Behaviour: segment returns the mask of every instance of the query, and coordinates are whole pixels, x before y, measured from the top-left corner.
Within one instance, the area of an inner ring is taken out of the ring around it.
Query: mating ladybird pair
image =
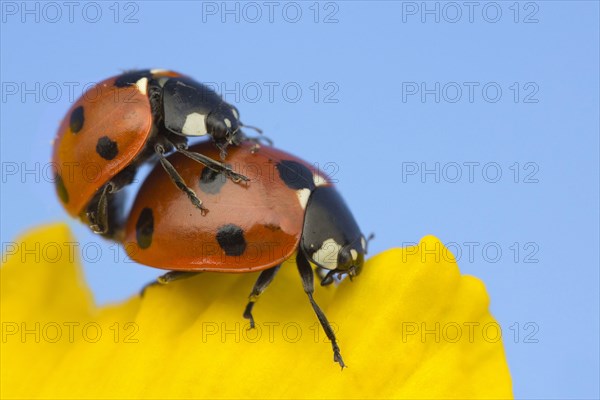
[[[142,264],[171,271],[158,279],[163,283],[205,271],[238,273],[260,271],[243,315],[254,326],[252,314],[253,305],[272,280],[284,261],[295,256],[305,291],[321,324],[332,344],[335,361],[345,367],[334,333],[325,315],[313,299],[314,283],[312,264],[316,266],[323,286],[339,278],[358,275],[363,266],[367,243],[350,211],[329,180],[303,160],[271,146],[261,146],[243,134],[238,110],[206,86],[175,72],[162,70],[145,70],[125,73],[101,82],[86,92],[71,108],[61,124],[54,145],[53,160],[57,168],[56,189],[63,205],[68,212],[86,223],[96,232],[125,244],[131,257]],[[122,188],[132,182],[138,167],[145,163],[157,164],[143,183],[129,212],[124,208]],[[188,138],[209,136],[213,139],[188,147]],[[90,179],[89,169],[99,171]]]

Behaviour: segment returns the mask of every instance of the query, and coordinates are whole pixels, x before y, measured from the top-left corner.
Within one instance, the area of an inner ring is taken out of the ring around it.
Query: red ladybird
[[[203,271],[238,273],[261,271],[249,299],[244,315],[254,327],[251,311],[254,303],[269,284],[284,261],[295,256],[305,291],[333,347],[334,360],[344,367],[335,336],[325,316],[313,299],[313,262],[323,277],[321,284],[326,285],[346,275],[353,277],[359,274],[363,266],[366,249],[366,241],[349,209],[328,179],[308,164],[294,156],[269,146],[262,146],[258,151],[248,142],[230,150],[228,160],[233,168],[248,175],[251,182],[246,185],[234,185],[223,174],[202,166],[177,153],[168,158],[192,189],[201,193],[210,212],[205,217],[195,213],[192,205],[183,199],[159,168],[155,168],[143,184],[135,200],[125,227],[124,244],[131,258],[143,264],[171,271],[158,280],[162,283]],[[208,143],[201,143],[189,149],[213,157],[218,156],[216,149]]]
[[[74,103],[61,124],[54,142],[53,161],[57,169],[55,180],[57,191],[63,205],[70,214],[88,222],[94,231],[112,236],[122,211],[120,196],[114,194],[131,182],[138,166],[146,161],[158,159],[172,182],[185,193],[195,207],[205,211],[206,207],[163,155],[167,152],[175,150],[196,161],[208,166],[215,172],[223,172],[234,181],[247,180],[243,175],[237,174],[224,164],[216,160],[219,156],[224,159],[228,145],[239,143],[246,138],[240,130],[239,112],[208,87],[176,72],[164,70],[142,70],[129,72],[104,80],[88,90],[83,96]],[[210,135],[220,151],[214,158],[187,150],[187,138]]]

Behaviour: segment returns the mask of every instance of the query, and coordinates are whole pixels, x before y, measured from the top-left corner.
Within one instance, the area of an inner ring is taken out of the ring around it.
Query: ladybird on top
[[[158,159],[168,177],[196,208],[205,213],[207,208],[167,159],[164,154],[174,151],[208,167],[214,172],[222,173],[234,182],[248,181],[247,177],[234,172],[223,162],[226,158],[228,145],[237,145],[246,138],[240,128],[244,125],[240,122],[238,109],[226,102],[210,88],[188,77],[173,71],[154,69],[150,70],[129,71],[107,79],[90,88],[74,103],[61,123],[54,143],[53,162],[57,170],[55,178],[56,190],[65,209],[73,216],[81,218],[95,232],[111,237],[116,234],[124,213],[122,202],[124,197],[120,189],[132,182],[139,165]],[[187,139],[209,135],[220,152],[218,160],[197,152],[187,150]]]

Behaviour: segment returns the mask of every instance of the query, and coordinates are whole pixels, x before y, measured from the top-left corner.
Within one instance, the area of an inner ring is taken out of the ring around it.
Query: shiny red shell
[[[78,216],[92,199],[99,189],[135,160],[146,144],[151,134],[153,122],[150,103],[147,93],[148,78],[142,79],[136,84],[119,87],[116,83],[123,74],[105,80],[88,89],[72,106],[61,123],[54,141],[52,161],[56,171],[55,182],[57,191],[64,207],[73,216]],[[171,71],[157,71],[153,76],[175,77],[182,75]]]
[[[256,152],[252,151],[253,144],[243,142],[239,147],[229,148],[227,161],[235,171],[250,177],[249,183],[235,183],[221,174],[217,174],[200,164],[180,154],[172,155],[169,159],[188,185],[193,189],[209,212],[204,216],[173,183],[163,169],[158,164],[143,184],[135,200],[125,228],[124,246],[132,259],[146,265],[158,268],[173,270],[231,272],[237,273],[263,270],[279,264],[294,254],[301,238],[304,219],[304,209],[310,193],[307,189],[297,189],[285,170],[286,178],[282,178],[282,165],[292,165],[303,171],[305,180],[311,180],[310,185],[330,185],[329,181],[309,164],[289,154],[269,146],[263,146]],[[220,156],[211,141],[194,146],[190,150],[216,159]]]

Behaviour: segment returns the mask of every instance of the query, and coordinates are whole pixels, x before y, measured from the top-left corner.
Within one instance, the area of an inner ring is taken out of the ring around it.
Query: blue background
[[[2,86],[1,151],[3,166],[1,205],[2,243],[43,222],[69,221],[81,244],[101,243],[87,248],[85,274],[100,305],[126,299],[161,271],[123,262],[124,255],[68,217],[58,202],[46,168],[57,126],[70,104],[67,82],[76,82],[75,95],[81,94],[81,85],[111,76],[125,69],[155,67],[173,69],[232,90],[239,84],[238,99],[230,92],[225,98],[239,107],[244,121],[261,127],[282,148],[329,168],[364,231],[376,233],[371,253],[417,241],[426,234],[436,235],[456,253],[462,271],[483,279],[490,294],[492,312],[501,325],[517,398],[598,398],[599,348],[598,170],[599,160],[598,2],[478,2],[471,19],[464,3],[426,3],[429,9],[439,8],[439,17],[423,13],[423,2],[363,2],[298,3],[303,15],[294,23],[296,7],[279,2],[270,22],[266,6],[258,17],[254,6],[237,5],[239,14],[223,14],[222,2],[150,2],[98,3],[102,14],[96,23],[95,9],[78,2],[71,23],[67,8],[61,6],[61,15],[37,2],[38,13],[22,15],[21,2],[2,2]],[[423,83],[432,90],[439,81],[439,102],[432,93],[422,98],[406,91]],[[477,82],[472,100],[465,82]],[[270,99],[265,81],[278,85]],[[433,170],[438,162],[440,174],[421,174],[424,168]],[[466,163],[477,163],[472,180]],[[23,166],[38,171],[22,177]],[[22,84],[34,92],[23,97]],[[16,165],[20,169],[14,176],[7,172]],[[295,87],[303,89],[296,101]],[[458,164],[463,175],[456,178]],[[503,174],[495,184],[497,170]]]

